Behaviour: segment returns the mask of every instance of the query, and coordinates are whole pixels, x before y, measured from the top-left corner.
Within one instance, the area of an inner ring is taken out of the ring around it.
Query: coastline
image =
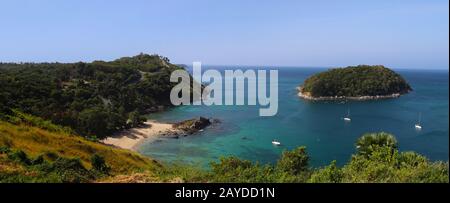
[[[154,120],[149,120],[144,122],[143,126],[122,131],[115,134],[100,141],[102,143],[108,145],[114,146],[119,148],[126,149],[134,151],[137,151],[138,146],[143,142],[149,140],[155,140],[160,137],[170,132],[175,132],[176,130],[172,124],[166,123],[161,123]]]
[[[182,136],[184,137],[195,133],[201,131],[205,128],[209,126],[213,123],[218,123],[218,120],[204,118],[204,117],[197,118],[191,119],[176,123],[162,123],[155,120],[148,120],[138,127],[124,130],[102,140],[99,141],[104,144],[134,151],[137,151],[139,145],[145,141],[155,141],[159,138],[173,138],[177,139]]]
[[[363,101],[370,100],[388,99],[397,98],[399,97],[403,94],[399,93],[396,93],[388,95],[365,96],[351,97],[341,96],[321,97],[313,97],[306,93],[306,94],[302,92],[302,88],[301,87],[297,87],[298,92],[298,96],[303,99],[313,101],[331,101],[338,100],[336,101],[343,100]]]

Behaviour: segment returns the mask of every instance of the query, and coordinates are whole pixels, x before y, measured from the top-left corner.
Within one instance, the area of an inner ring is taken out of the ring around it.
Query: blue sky
[[[313,1],[287,0],[280,1],[270,0],[160,0],[122,0],[0,0],[0,61],[7,62],[34,61],[56,61],[65,62],[101,60],[111,60],[118,57],[135,55],[141,52],[161,54],[170,58],[172,62],[189,64],[196,60],[207,64],[240,65],[311,66],[343,66],[361,64],[383,64],[393,68],[410,68],[449,69],[449,3],[445,0],[380,0],[368,1],[354,0],[330,1],[318,0]]]

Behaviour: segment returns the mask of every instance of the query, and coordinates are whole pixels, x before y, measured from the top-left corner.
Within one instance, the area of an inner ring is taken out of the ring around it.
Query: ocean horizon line
[[[202,64],[203,67],[208,68],[214,67],[221,68],[231,67],[236,68],[240,67],[245,68],[264,68],[295,69],[324,69],[339,68],[343,68],[347,66],[306,66],[302,65],[296,66],[290,65],[286,66],[268,65],[246,65],[214,64]],[[422,71],[442,71],[449,72],[450,68],[449,67],[445,68],[414,68],[396,67],[392,67],[384,65],[385,66],[390,68],[394,70],[408,70],[415,71],[413,70]],[[192,64],[186,65],[188,64],[180,64],[175,63],[175,64],[192,68]],[[368,65],[366,64],[358,64],[361,65]],[[353,65],[356,66],[358,65]]]

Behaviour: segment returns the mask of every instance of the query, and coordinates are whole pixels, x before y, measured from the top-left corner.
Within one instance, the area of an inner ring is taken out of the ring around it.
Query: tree
[[[129,117],[127,123],[129,125],[132,127],[136,127],[140,125],[146,120],[145,117],[141,116],[138,111],[134,111],[130,113],[129,112]]]
[[[334,160],[330,165],[325,167],[325,168],[319,170],[312,175],[310,179],[310,182],[315,183],[338,183],[342,181],[343,175],[343,174],[340,168],[336,166],[336,161]]]
[[[392,149],[392,150],[396,150],[398,148],[398,144],[397,141],[394,136],[388,133],[382,132],[378,133],[369,133],[365,134],[356,141],[356,146],[358,154],[368,156],[378,147],[388,147]]]
[[[160,106],[171,106],[169,94],[175,84],[170,82],[170,72],[183,68],[169,63],[168,59],[155,55],[141,54],[133,57],[126,57],[113,61],[106,62],[96,61],[92,63],[46,63],[8,64],[0,63],[0,118],[4,118],[10,114],[12,109],[16,109],[22,112],[48,120],[58,124],[73,128],[79,134],[86,137],[94,135],[100,138],[110,135],[127,127],[133,127],[138,125],[144,120],[142,116],[148,110]],[[129,118],[131,125],[126,125]]]
[[[78,128],[81,132],[81,134],[88,135],[95,135],[99,137],[107,136],[108,134],[108,130],[107,125],[108,127],[107,119],[108,121],[108,116],[105,111],[101,108],[94,108],[90,109],[86,109],[81,112],[78,117]]]
[[[302,146],[295,149],[291,151],[284,151],[276,166],[277,169],[283,172],[284,172],[295,175],[307,170],[308,168],[309,161],[309,157],[306,151],[306,147]]]
[[[246,160],[242,160],[236,157],[225,157],[227,158],[222,157],[221,159],[220,157],[220,162],[218,163],[213,162],[211,163],[212,171],[217,174],[225,174],[231,171],[239,169],[246,169],[252,167],[252,163],[250,161]]]

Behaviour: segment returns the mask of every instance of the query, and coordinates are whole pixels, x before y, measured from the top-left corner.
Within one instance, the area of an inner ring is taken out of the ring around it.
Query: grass
[[[157,162],[132,151],[120,149],[87,140],[81,137],[63,132],[53,132],[25,124],[16,124],[0,121],[0,147],[7,147],[13,150],[18,149],[23,151],[31,157],[36,157],[42,154],[45,159],[51,161],[56,157],[75,158],[79,158],[84,167],[88,168],[92,168],[90,159],[92,155],[97,154],[105,158],[106,164],[110,166],[112,175],[155,170],[159,169],[163,166]]]
[[[155,160],[141,155],[133,151],[118,148],[100,143],[93,139],[85,138],[77,135],[69,128],[61,127],[43,119],[19,112],[14,110],[12,115],[3,115],[0,121],[0,182],[183,182],[181,178],[175,173],[168,172],[170,166],[164,166]],[[108,171],[99,171],[92,165],[94,156],[98,162],[105,162]]]
[[[0,120],[0,182],[98,182],[125,183],[170,182],[174,183],[191,182],[203,183],[212,182],[267,183],[271,182],[352,183],[367,183],[406,182],[421,183],[425,182],[440,183],[448,183],[448,162],[432,162],[422,155],[412,152],[398,152],[396,141],[394,145],[385,145],[396,140],[393,136],[383,133],[378,133],[366,135],[359,139],[358,144],[368,147],[361,147],[344,166],[338,167],[334,161],[328,166],[321,168],[310,168],[308,164],[309,157],[304,147],[300,147],[294,150],[284,152],[276,165],[263,165],[240,159],[236,157],[224,157],[218,162],[211,164],[211,170],[207,170],[194,166],[174,163],[163,165],[156,161],[132,151],[117,148],[110,146],[75,135],[69,130],[25,114],[21,116],[11,116],[5,120]]]

